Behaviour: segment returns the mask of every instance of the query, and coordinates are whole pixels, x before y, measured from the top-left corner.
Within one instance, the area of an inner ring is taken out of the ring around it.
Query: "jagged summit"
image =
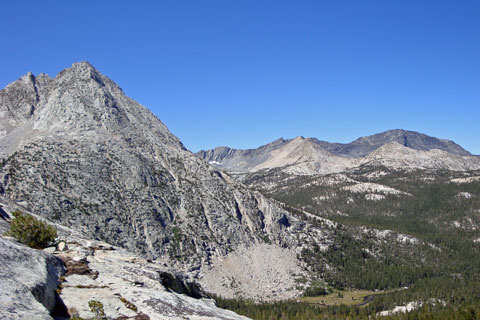
[[[44,74],[40,74],[36,79],[33,74],[29,73],[0,91],[0,123],[5,129],[0,134],[7,138],[8,143],[0,144],[0,156],[6,156],[21,140],[47,134],[57,134],[66,132],[75,133],[79,136],[84,135],[88,132],[94,133],[97,129],[114,133],[117,140],[121,137],[131,143],[141,143],[142,137],[152,141],[162,137],[163,142],[185,149],[183,145],[168,129],[162,122],[147,109],[127,97],[118,85],[98,71],[89,62],[78,62],[57,74],[53,79]],[[150,129],[138,131],[143,126]]]
[[[78,62],[73,63],[71,67],[59,72],[55,78],[58,79],[62,79],[63,81],[80,80],[93,80],[101,85],[105,85],[105,82],[108,82],[111,86],[115,86],[121,90],[116,84],[107,77],[102,74],[92,65],[86,61]]]
[[[72,63],[71,67],[67,68],[63,70],[58,73],[60,76],[60,74],[69,73],[67,72],[82,74],[95,73],[99,73],[98,71],[90,62],[86,61],[78,61],[80,62],[76,62]]]
[[[70,75],[70,76],[74,75],[78,78],[82,78],[88,79],[93,77],[91,76],[96,76],[101,75],[99,71],[92,65],[86,61],[72,63],[72,66],[61,71],[57,74],[55,78],[66,77],[64,76]],[[17,87],[23,85],[35,85],[35,82],[39,79],[53,79],[42,71],[37,77],[30,71],[25,74],[21,76],[18,80],[8,84],[4,90],[10,87]]]
[[[74,62],[71,67],[66,69],[66,70],[75,69],[89,69],[95,71],[96,71],[92,64],[87,61],[80,61],[78,62]]]

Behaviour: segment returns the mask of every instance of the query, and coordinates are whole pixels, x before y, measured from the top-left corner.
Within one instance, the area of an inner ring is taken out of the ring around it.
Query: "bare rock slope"
[[[67,249],[60,252],[56,250],[55,254],[62,258],[70,267],[63,281],[60,295],[66,305],[72,313],[88,320],[96,315],[91,312],[89,302],[93,300],[100,302],[106,315],[110,320],[119,318],[160,320],[167,319],[227,320],[248,319],[232,312],[216,307],[215,302],[204,294],[195,282],[186,275],[178,273],[157,263],[135,255],[121,248],[115,247],[103,242],[88,240],[71,233],[67,238]]]

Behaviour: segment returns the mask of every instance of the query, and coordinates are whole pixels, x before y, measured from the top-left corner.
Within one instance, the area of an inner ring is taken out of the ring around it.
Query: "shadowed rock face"
[[[164,271],[159,273],[160,281],[164,287],[173,291],[180,294],[185,294],[191,297],[198,299],[204,297],[208,297],[202,290],[198,284],[192,281],[189,281],[184,275],[177,273],[177,274],[169,272]]]
[[[297,247],[297,233],[309,232],[309,227],[271,201],[241,185],[190,153],[165,125],[148,110],[126,96],[118,86],[87,63],[76,63],[53,78],[29,75],[23,77],[0,92],[1,129],[5,134],[0,140],[0,156],[6,161],[0,170],[0,190],[3,196],[21,203],[28,210],[58,223],[73,227],[93,238],[103,240],[151,258],[162,258],[170,264],[197,270],[203,265],[208,265],[212,256],[222,256],[237,249],[256,245],[268,238],[272,243],[288,248]]]
[[[0,238],[0,288],[0,299],[1,303],[0,312],[1,319],[52,319],[50,314],[54,312],[56,305],[60,302],[56,292],[57,287],[59,283],[58,278],[65,272],[63,264],[61,260],[51,255],[41,251],[35,250],[2,238]]]

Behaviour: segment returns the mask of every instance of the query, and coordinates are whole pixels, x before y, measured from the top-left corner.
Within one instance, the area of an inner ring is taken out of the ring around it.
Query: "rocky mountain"
[[[189,152],[158,118],[147,109],[125,95],[121,88],[86,62],[76,63],[53,78],[43,74],[36,77],[29,73],[0,91],[0,155],[2,159],[0,171],[0,195],[23,205],[27,210],[56,222],[79,230],[86,236],[119,246],[150,259],[156,259],[171,266],[194,272],[200,280],[204,278],[206,290],[214,290],[220,280],[231,296],[238,291],[245,296],[254,295],[247,287],[237,289],[230,286],[235,280],[235,272],[222,279],[209,272],[227,263],[221,258],[231,254],[249,255],[258,245],[266,245],[276,248],[290,258],[292,269],[277,269],[285,281],[279,286],[267,285],[272,279],[268,279],[254,267],[251,271],[254,280],[267,282],[255,295],[267,298],[294,296],[300,292],[295,287],[293,268],[300,264],[295,253],[310,241],[328,241],[328,232],[317,228],[285,210],[276,202],[250,190]],[[260,256],[257,264],[262,265],[267,257]],[[278,264],[274,257],[269,263]]]
[[[475,170],[480,168],[480,157],[474,156],[450,140],[438,139],[416,132],[401,130],[393,130],[361,138],[347,144],[322,142],[315,138],[307,138],[299,137],[288,140],[280,139],[256,149],[244,150],[238,150],[225,147],[218,147],[212,150],[200,151],[195,154],[201,158],[218,167],[234,173],[241,173],[254,172],[268,169],[281,168],[290,173],[297,174],[323,174],[339,172],[373,162],[393,167],[418,168],[430,168],[456,170]]]
[[[295,169],[300,172],[310,172],[325,173],[334,170],[342,171],[352,165],[352,160],[336,156],[317,145],[314,140],[309,138],[298,137],[290,140],[280,139],[257,149],[249,150],[237,150],[221,147],[207,151],[201,151],[196,154],[208,161],[213,165],[227,170],[233,172],[248,172],[281,167],[295,166]]]
[[[384,145],[394,142],[414,150],[428,151],[434,149],[441,150],[451,154],[462,156],[467,156],[471,155],[470,153],[454,142],[446,139],[440,139],[416,132],[399,129],[396,129],[368,136],[361,137],[354,141],[346,144],[338,143],[331,143],[323,141],[316,141],[323,148],[336,155],[346,157],[352,157],[357,158],[366,156],[373,151]]]

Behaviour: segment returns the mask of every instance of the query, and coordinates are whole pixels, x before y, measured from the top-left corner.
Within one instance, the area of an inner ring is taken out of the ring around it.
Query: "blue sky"
[[[1,0],[0,5],[0,27],[2,34],[0,45],[0,88],[5,86],[29,71],[54,75],[74,62],[86,60],[121,86],[127,94],[153,111],[191,151],[225,145],[237,148],[253,148],[281,137],[290,138],[301,135],[334,142],[349,142],[359,137],[397,128],[419,131],[436,137],[452,139],[474,154],[480,154],[480,1],[410,1],[406,0],[390,1],[264,1],[260,0],[222,1],[21,1]]]

